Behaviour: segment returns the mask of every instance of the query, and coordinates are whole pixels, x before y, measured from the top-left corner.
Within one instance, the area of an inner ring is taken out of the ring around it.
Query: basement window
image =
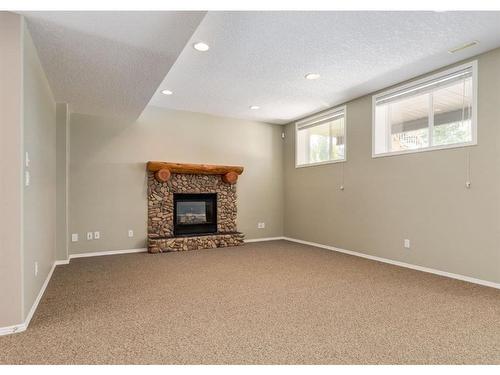
[[[346,130],[345,126],[346,108],[342,106],[321,114],[310,117],[296,123],[296,167],[302,167],[318,165],[338,162],[346,160]]]
[[[376,157],[475,145],[477,140],[476,102],[477,84],[477,61],[457,67],[409,84],[373,96],[372,141],[372,156]]]

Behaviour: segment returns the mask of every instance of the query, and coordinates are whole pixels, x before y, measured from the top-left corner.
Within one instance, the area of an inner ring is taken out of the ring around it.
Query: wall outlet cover
[[[87,232],[87,240],[92,240],[93,238],[93,233],[91,232]]]
[[[404,239],[404,248],[409,249],[410,247],[410,240],[408,239]]]
[[[131,238],[135,235],[134,234],[133,230],[128,230],[128,237]]]
[[[100,233],[99,231],[95,231],[94,234],[94,239],[100,239]]]
[[[38,274],[38,262],[35,262],[34,265],[34,273],[36,277]]]
[[[74,242],[78,242],[79,238],[78,234],[77,233],[73,233],[71,236],[71,241]]]
[[[265,222],[259,222],[257,226],[258,229],[264,229],[265,227]]]

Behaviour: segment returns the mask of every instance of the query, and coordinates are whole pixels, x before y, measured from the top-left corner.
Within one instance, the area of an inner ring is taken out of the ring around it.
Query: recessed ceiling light
[[[173,93],[171,90],[165,89],[161,91],[162,94],[167,95],[172,95]]]
[[[470,42],[469,42],[463,45],[453,48],[448,51],[448,53],[452,54],[460,51],[478,44],[479,42],[475,40]]]
[[[260,107],[256,105],[252,105],[248,107],[252,110],[256,110],[260,109]]]
[[[320,78],[320,74],[314,73],[307,73],[305,76],[306,79],[311,80],[315,80]]]
[[[209,50],[209,45],[203,42],[198,42],[193,45],[193,47],[194,49],[201,52],[205,52]]]

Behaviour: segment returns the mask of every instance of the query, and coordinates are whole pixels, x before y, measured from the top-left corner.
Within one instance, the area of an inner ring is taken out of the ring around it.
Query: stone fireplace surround
[[[238,176],[243,171],[242,167],[185,164],[158,162],[148,162],[147,166],[148,176],[148,252],[153,253],[191,250],[243,245],[244,234],[238,232],[236,227],[237,207],[236,183]],[[187,236],[174,236],[174,193],[217,193],[217,233]]]

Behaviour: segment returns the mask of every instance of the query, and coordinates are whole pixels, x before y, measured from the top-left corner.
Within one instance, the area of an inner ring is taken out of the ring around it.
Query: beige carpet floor
[[[246,244],[242,247],[153,255],[147,253],[75,259],[69,265],[58,266],[27,332],[0,337],[0,363],[71,364],[421,364],[500,364],[500,290],[472,284],[285,241]]]

